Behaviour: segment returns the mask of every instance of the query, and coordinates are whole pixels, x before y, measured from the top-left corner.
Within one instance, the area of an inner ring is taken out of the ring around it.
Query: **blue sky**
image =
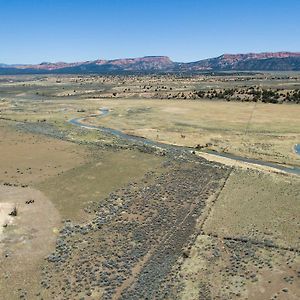
[[[98,58],[109,59],[124,57],[136,57],[150,55],[166,55],[175,61],[192,61],[220,55],[224,53],[238,53],[286,50],[291,51],[300,51],[300,0],[202,0],[53,0],[0,0],[0,63],[39,63],[43,61],[84,61]]]

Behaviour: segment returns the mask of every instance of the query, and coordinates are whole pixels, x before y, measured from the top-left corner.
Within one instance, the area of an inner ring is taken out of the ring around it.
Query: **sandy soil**
[[[201,152],[197,151],[197,155],[206,159],[209,161],[213,161],[221,163],[229,166],[236,167],[240,168],[245,170],[250,169],[262,171],[268,173],[276,173],[287,174],[286,172],[267,166],[265,166],[239,161],[224,157],[222,157],[208,153]],[[294,176],[291,174],[289,174],[289,176]]]
[[[0,242],[3,237],[3,234],[2,234],[5,227],[11,224],[12,224],[14,218],[11,216],[10,215],[14,208],[14,204],[12,203],[0,203]]]
[[[1,268],[0,279],[0,295],[3,300],[19,299],[22,294],[27,295],[28,299],[32,299],[35,291],[39,284],[40,268],[44,258],[54,247],[57,233],[57,228],[60,223],[59,215],[53,204],[39,191],[31,188],[11,187],[0,185],[0,201],[1,215],[0,248],[0,264]],[[11,217],[7,216],[13,207],[17,207],[17,216]],[[25,204],[29,200],[34,200],[33,203]],[[8,226],[3,227],[4,223]]]

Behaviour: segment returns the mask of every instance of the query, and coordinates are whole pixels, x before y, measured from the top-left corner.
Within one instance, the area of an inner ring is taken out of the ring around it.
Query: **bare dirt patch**
[[[43,262],[45,256],[54,248],[57,230],[56,229],[59,224],[59,215],[53,204],[39,191],[31,188],[11,187],[0,185],[0,208],[7,208],[1,212],[3,217],[1,227],[5,224],[8,226],[3,227],[0,239],[0,264],[1,268],[0,283],[0,289],[1,299],[20,299],[21,294],[29,299],[33,299],[39,283],[40,271],[40,267]],[[7,216],[4,215],[14,207],[17,207],[17,215],[8,217],[10,222],[7,222]]]

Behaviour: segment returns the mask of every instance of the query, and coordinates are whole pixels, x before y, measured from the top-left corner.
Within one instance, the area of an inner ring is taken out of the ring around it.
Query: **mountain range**
[[[69,63],[61,62],[52,63],[48,62],[44,62],[40,64],[32,65],[21,64],[15,65],[0,64],[0,74],[64,74],[112,74],[135,73],[193,73],[209,71],[300,71],[300,52],[266,52],[264,53],[232,54],[224,54],[217,57],[187,63],[173,62],[168,56],[149,56],[138,58],[131,58],[108,60],[99,60],[80,62]]]

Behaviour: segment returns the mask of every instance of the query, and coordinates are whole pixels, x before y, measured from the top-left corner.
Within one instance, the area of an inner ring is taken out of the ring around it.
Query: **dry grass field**
[[[293,165],[300,165],[299,155],[294,154],[294,144],[299,143],[300,137],[299,105],[290,103],[278,105],[265,103],[226,101],[203,99],[167,99],[166,89],[175,93],[183,91],[187,93],[196,89],[208,90],[212,88],[249,87],[258,85],[266,88],[295,89],[300,86],[299,76],[294,74],[288,79],[273,79],[273,75],[260,76],[222,77],[198,77],[194,78],[150,77],[107,78],[103,77],[75,77],[65,76],[58,79],[54,76],[46,77],[24,77],[22,81],[13,77],[11,82],[1,83],[1,93],[3,97],[0,108],[2,116],[14,120],[40,122],[45,121],[70,132],[70,126],[65,121],[74,117],[86,116],[97,112],[100,107],[107,107],[111,113],[104,118],[90,118],[85,121],[95,124],[124,131],[128,133],[149,138],[153,140],[174,144],[192,146],[200,145],[204,149],[210,149],[256,159]],[[118,91],[117,95],[113,97],[114,91]]]
[[[184,287],[182,291],[182,299],[201,299],[201,292],[199,285],[203,286],[212,299],[297,299],[299,294],[298,277],[300,258],[292,249],[300,249],[299,238],[299,212],[300,206],[298,202],[300,193],[299,186],[299,178],[286,178],[282,176],[266,175],[261,172],[239,170],[232,172],[202,228],[203,233],[197,237],[195,244],[191,247],[188,259],[184,260],[179,277]]]
[[[168,93],[189,95],[196,89],[226,88],[259,85],[269,88],[297,89],[300,85],[300,75],[259,74],[255,75],[179,77],[169,76],[20,76],[0,77],[0,298],[5,300],[18,299],[239,299],[300,299],[300,272],[299,176],[262,167],[258,168],[240,161],[229,163],[221,157],[210,156],[204,151],[213,150],[276,163],[300,167],[300,156],[295,153],[294,145],[300,142],[300,106],[294,103],[270,104],[258,102],[240,102],[211,99],[168,99]],[[91,130],[91,125],[113,129],[155,141],[149,145],[142,139],[127,139],[103,130]],[[81,118],[78,127],[68,121],[75,118]],[[100,116],[100,108],[108,108],[108,114]],[[189,150],[171,145],[192,146]],[[167,143],[168,147],[154,142]]]
[[[300,248],[299,216],[300,212],[300,205],[297,205],[300,193],[300,183],[299,178],[288,178],[255,172],[236,171],[230,176],[211,213],[205,224],[204,229],[206,233],[213,234],[223,237],[242,237],[247,236],[252,239],[257,240],[268,240],[280,247]],[[272,186],[272,190],[268,187]]]
[[[110,115],[100,119],[91,118],[91,123],[121,130],[131,134],[143,136],[153,140],[174,144],[194,147],[199,144],[205,149],[209,149],[231,153],[241,156],[283,163],[300,165],[300,158],[294,153],[293,148],[300,139],[300,107],[296,105],[280,105],[249,103],[237,103],[227,102],[164,100],[157,101],[153,100],[122,100],[113,102],[104,101],[100,104],[112,110]]]

